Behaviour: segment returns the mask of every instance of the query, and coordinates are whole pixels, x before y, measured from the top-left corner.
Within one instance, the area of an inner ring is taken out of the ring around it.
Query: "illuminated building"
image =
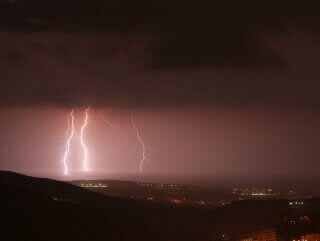
[[[301,237],[300,241],[320,241],[320,234],[306,234],[302,236]]]
[[[254,240],[265,241],[275,241],[277,240],[276,233],[276,229],[267,229],[263,230],[257,231],[253,234]]]
[[[261,229],[256,229],[254,230],[241,232],[238,236],[238,240],[243,241],[275,241],[277,240],[276,229],[272,228],[259,228]]]

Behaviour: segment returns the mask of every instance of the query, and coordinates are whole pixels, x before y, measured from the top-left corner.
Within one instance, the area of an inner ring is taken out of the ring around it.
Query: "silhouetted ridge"
[[[70,184],[49,179],[37,178],[27,176],[11,172],[1,171],[0,177],[2,220],[5,220],[4,226],[7,233],[14,240],[125,240],[130,240],[129,237],[139,236],[143,240],[148,240],[143,237],[148,235],[150,229],[147,218],[148,211],[141,213],[142,205],[129,200],[112,198],[77,187]],[[19,231],[15,230],[18,226]]]
[[[210,240],[222,233],[236,233],[242,230],[247,230],[258,227],[278,225],[282,217],[298,213],[309,216],[316,224],[320,222],[315,214],[320,212],[320,199],[316,198],[305,200],[305,207],[298,209],[292,209],[287,200],[256,200],[238,201],[217,210],[186,207],[178,207],[144,203],[123,198],[109,197],[105,195],[89,191],[71,184],[48,179],[31,177],[11,172],[0,171],[0,184],[1,196],[0,201],[2,225],[1,234],[6,240],[41,241],[98,241],[102,240],[111,241],[189,241]],[[279,226],[283,234],[289,231],[284,227]],[[310,231],[317,231],[317,226],[310,226]]]

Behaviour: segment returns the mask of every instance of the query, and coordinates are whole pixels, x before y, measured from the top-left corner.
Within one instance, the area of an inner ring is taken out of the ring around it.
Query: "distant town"
[[[102,193],[110,196],[140,200],[146,202],[151,202],[170,206],[193,207],[208,210],[230,210],[219,218],[224,231],[218,233],[209,240],[264,241],[288,240],[293,241],[313,241],[320,240],[320,216],[314,211],[318,209],[318,201],[319,193],[292,188],[284,189],[286,188],[278,189],[271,187],[238,187],[216,188],[209,186],[184,185],[121,181],[83,180],[71,182],[75,185],[91,191]],[[255,223],[255,225],[244,228],[237,229],[238,224],[236,218],[239,214],[248,223]],[[255,211],[258,215],[262,214],[268,217],[268,212],[273,218],[263,220],[260,222],[254,221]],[[265,208],[260,207],[261,203],[265,203]]]
[[[320,194],[315,192],[311,193],[294,189],[282,190],[281,191],[270,187],[266,188],[242,187],[216,188],[209,186],[182,185],[180,184],[164,184],[140,182],[120,181],[92,180],[81,180],[77,181],[73,181],[72,184],[93,191],[103,193],[110,196],[123,197],[154,202],[176,205],[209,207],[214,208],[219,208],[223,206],[228,205],[235,201],[248,200],[264,200],[283,199],[288,200],[288,204],[293,207],[298,207],[304,204],[302,200],[317,196]]]

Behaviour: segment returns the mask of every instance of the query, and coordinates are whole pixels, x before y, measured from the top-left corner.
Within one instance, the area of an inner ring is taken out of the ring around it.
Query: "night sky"
[[[320,65],[320,2],[312,0],[304,1],[272,0],[250,1],[216,1],[209,3],[183,3],[176,1],[136,1],[34,0],[0,0],[0,74],[1,78],[0,99],[0,168],[36,175],[64,178],[61,160],[65,145],[68,113],[74,108],[77,133],[82,122],[85,108],[90,107],[86,141],[89,151],[90,173],[82,173],[78,142],[73,140],[69,163],[70,178],[102,177],[107,178],[137,176],[179,177],[188,180],[199,178],[209,180],[225,178],[244,179],[257,178],[317,178],[320,165],[320,97],[319,93]],[[144,164],[143,172],[139,173],[141,150],[130,120],[134,112],[136,124],[147,147],[146,154],[150,160]],[[126,135],[117,134],[97,115],[99,111]]]

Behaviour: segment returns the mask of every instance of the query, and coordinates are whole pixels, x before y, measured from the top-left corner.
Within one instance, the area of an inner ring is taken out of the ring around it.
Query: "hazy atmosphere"
[[[99,175],[105,178],[130,175],[138,176],[149,175],[174,176],[186,179],[197,176],[205,179],[226,178],[278,177],[285,178],[300,176],[307,178],[315,177],[320,166],[319,158],[320,128],[320,98],[318,92],[320,75],[318,68],[320,50],[318,29],[320,24],[318,14],[320,7],[318,1],[309,1],[301,5],[298,1],[268,1],[266,8],[253,1],[245,1],[233,8],[220,2],[207,9],[201,6],[169,4],[166,0],[159,5],[148,3],[141,5],[128,3],[125,8],[114,2],[97,1],[89,4],[84,1],[47,1],[1,0],[0,46],[1,78],[2,86],[0,91],[1,153],[0,168],[19,172],[65,179],[63,158],[69,133],[70,113],[74,108],[75,134],[70,143],[70,152],[67,163],[70,178]],[[79,138],[86,108],[90,108],[87,125],[84,134],[90,172],[83,172],[83,155]],[[145,146],[146,160],[140,169],[143,151],[132,123],[132,115]],[[223,11],[231,12],[227,17]]]
[[[26,241],[320,241],[320,30],[320,0],[246,0],[212,1],[52,0],[0,0],[0,186],[1,240]]]

